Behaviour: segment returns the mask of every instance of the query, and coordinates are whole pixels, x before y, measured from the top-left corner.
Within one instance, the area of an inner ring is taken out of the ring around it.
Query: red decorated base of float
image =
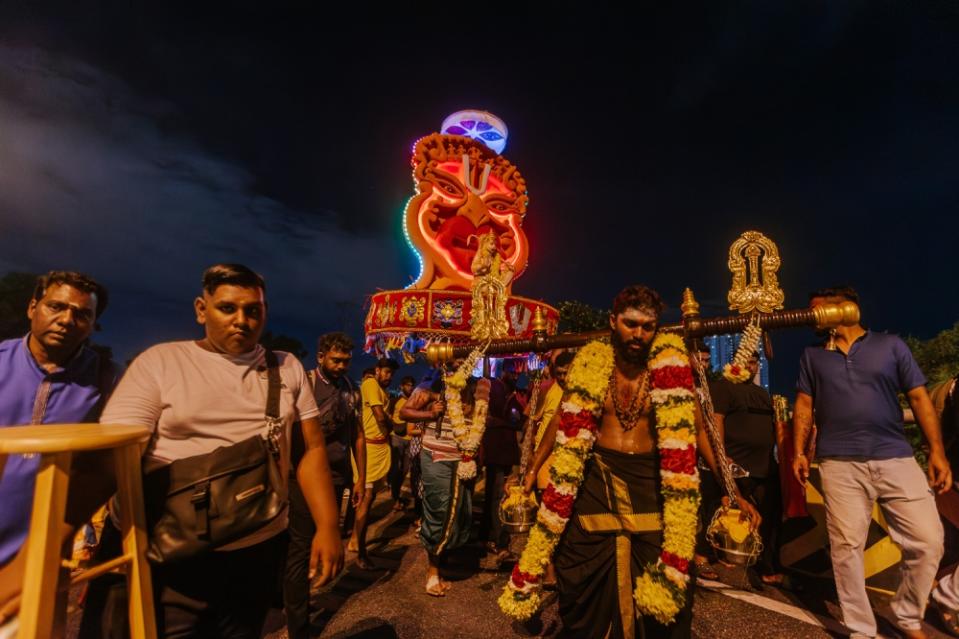
[[[428,343],[437,340],[466,343],[470,337],[470,319],[472,312],[472,295],[469,291],[418,289],[380,291],[370,298],[370,304],[365,323],[368,350],[373,347],[373,342],[380,338],[388,342],[377,350],[399,349],[406,338],[413,334]],[[547,323],[547,334],[556,333],[559,320],[559,310],[541,301],[517,296],[509,296],[506,305],[506,313],[509,324],[508,338],[532,338],[533,316],[537,307],[541,308]]]

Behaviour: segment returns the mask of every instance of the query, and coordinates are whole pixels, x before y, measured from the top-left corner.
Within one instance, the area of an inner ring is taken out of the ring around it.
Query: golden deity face
[[[404,221],[408,239],[421,260],[422,270],[413,288],[452,289],[469,290],[473,279],[471,265],[483,235],[493,232],[501,259],[512,267],[515,279],[525,268],[528,257],[528,242],[521,225],[528,203],[525,181],[512,164],[477,141],[458,135],[433,134],[417,141],[412,160],[417,193],[407,204]]]

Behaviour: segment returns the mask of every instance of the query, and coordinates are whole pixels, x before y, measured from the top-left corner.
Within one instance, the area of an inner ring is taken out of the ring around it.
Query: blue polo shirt
[[[817,457],[857,457],[869,459],[883,459],[911,457],[914,451],[905,436],[902,411],[897,395],[925,384],[926,380],[906,344],[897,336],[868,331],[851,345],[848,355],[838,351],[828,351],[820,346],[806,348],[801,359],[797,390],[812,396],[818,433]]]
[[[101,385],[115,386],[116,379],[112,367],[105,373],[106,381],[101,383],[99,354],[83,346],[66,366],[49,373],[39,366],[30,352],[25,337],[0,342],[0,427],[37,424],[96,422]],[[27,536],[32,506],[34,485],[40,459],[39,455],[10,455],[3,466],[0,478],[0,565],[7,563],[17,552]]]

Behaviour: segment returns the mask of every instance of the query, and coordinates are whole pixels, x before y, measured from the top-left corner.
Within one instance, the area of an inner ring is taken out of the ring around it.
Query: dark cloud
[[[197,290],[201,269],[218,261],[242,261],[261,271],[267,278],[276,323],[299,323],[306,314],[319,323],[339,320],[336,301],[357,299],[357,289],[371,291],[385,279],[399,280],[399,273],[388,275],[383,271],[397,247],[385,235],[356,235],[341,230],[320,213],[295,210],[255,192],[251,175],[238,165],[205,151],[186,136],[163,134],[151,114],[173,108],[162,103],[141,100],[119,79],[80,62],[35,49],[17,49],[0,47],[0,83],[20,89],[0,96],[0,120],[4,133],[0,159],[0,218],[5,232],[0,237],[0,268],[34,271],[68,267],[90,272],[110,286],[114,300],[102,339],[114,343],[121,354],[141,349],[161,337],[189,335],[190,301]]]
[[[488,108],[506,120],[512,135],[505,153],[527,177],[532,203],[524,225],[532,243],[530,266],[515,290],[554,301],[574,297],[604,307],[622,285],[639,280],[660,289],[675,309],[686,285],[710,302],[707,312],[721,314],[730,277],[725,267],[728,246],[744,229],[758,228],[778,242],[784,262],[780,275],[789,306],[802,306],[808,289],[848,281],[862,290],[866,320],[872,327],[927,336],[954,323],[959,313],[955,289],[959,150],[959,19],[953,2],[886,2],[800,3],[661,3],[629,15],[555,2],[548,13],[516,7],[479,27],[489,14],[436,15],[404,8],[399,14],[336,16],[328,9],[236,4],[228,11],[178,5],[65,7],[43,14],[24,3],[0,7],[0,209],[5,232],[0,242],[0,267],[35,270],[69,262],[103,273],[124,291],[106,324],[123,322],[125,342],[138,344],[191,331],[189,304],[200,268],[217,259],[244,259],[268,274],[276,320],[305,339],[322,329],[348,327],[359,334],[364,297],[377,288],[401,287],[416,269],[400,231],[400,211],[412,191],[408,152],[417,137],[434,131],[447,113],[466,107]],[[773,381],[781,391],[790,388],[799,346],[809,333],[779,337]]]

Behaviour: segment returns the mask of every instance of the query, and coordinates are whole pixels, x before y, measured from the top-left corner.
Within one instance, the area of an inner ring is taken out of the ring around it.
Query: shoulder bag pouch
[[[232,445],[218,448],[209,453],[180,459],[145,475],[144,486],[149,544],[147,556],[155,564],[168,564],[196,556],[228,544],[261,529],[282,513],[285,507],[278,461],[281,426],[279,407],[281,385],[276,355],[267,349],[268,387],[265,436],[256,435]]]

